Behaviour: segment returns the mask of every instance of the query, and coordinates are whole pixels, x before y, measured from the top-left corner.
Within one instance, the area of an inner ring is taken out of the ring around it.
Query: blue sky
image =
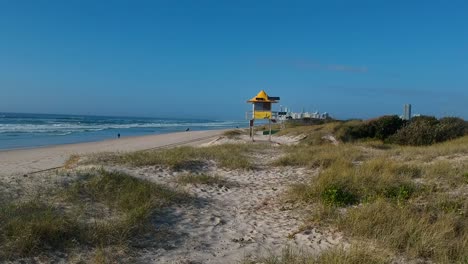
[[[17,112],[170,117],[195,117],[225,119],[242,119],[249,108],[245,101],[263,89],[272,96],[281,96],[281,104],[296,110],[326,111],[338,118],[367,118],[384,114],[401,114],[404,103],[412,103],[414,113],[468,117],[468,1],[195,1],[106,1],[0,0],[0,112]]]

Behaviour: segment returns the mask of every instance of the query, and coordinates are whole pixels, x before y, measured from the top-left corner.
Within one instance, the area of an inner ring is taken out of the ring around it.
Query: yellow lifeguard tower
[[[253,130],[254,120],[262,120],[269,119],[269,126],[270,130],[269,137],[271,141],[271,121],[275,119],[274,112],[272,112],[272,103],[278,103],[281,97],[272,97],[268,96],[264,90],[261,90],[256,96],[247,101],[247,103],[252,103],[252,115],[250,119],[250,135],[252,139],[254,135]]]

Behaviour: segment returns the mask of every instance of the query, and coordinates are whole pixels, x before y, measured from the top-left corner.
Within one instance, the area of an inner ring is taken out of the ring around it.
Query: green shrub
[[[357,197],[351,192],[342,187],[340,187],[330,186],[323,191],[321,195],[323,200],[325,204],[336,206],[342,206],[354,204],[358,201]]]
[[[405,122],[405,121],[400,118],[400,117],[396,115],[392,115],[390,116],[383,116],[373,120],[369,121],[367,125],[367,126],[371,127],[367,130],[372,130],[374,133],[371,137],[382,140],[386,139],[397,132],[398,130],[404,126]]]
[[[389,116],[382,116],[378,118],[366,121],[361,121],[355,120],[346,122],[341,125],[337,127],[336,134],[339,139],[345,142],[355,141],[355,140],[367,138],[375,138],[380,140],[384,140],[396,133],[399,129],[403,127],[406,121],[395,115]]]
[[[362,121],[358,120],[348,121],[343,123],[335,128],[335,134],[337,138],[344,142],[350,142],[354,141],[358,139],[367,138],[372,138],[375,134],[374,128],[366,123]]]
[[[440,119],[435,132],[436,133],[435,138],[435,142],[442,142],[448,140],[457,138],[462,136],[468,133],[468,122],[467,122],[460,118],[454,117],[445,117]]]
[[[410,185],[401,184],[401,185],[394,186],[390,186],[386,188],[384,192],[386,197],[389,198],[394,199],[400,202],[409,199],[412,194],[414,191],[414,186]]]
[[[428,117],[422,116],[413,118],[407,125],[399,130],[396,134],[391,137],[389,141],[395,143],[402,145],[429,145],[435,143],[436,135],[436,128],[438,121],[433,117]]]
[[[463,119],[452,117],[445,117],[438,120],[434,117],[428,116],[422,116],[418,117],[415,117],[405,126],[389,139],[389,141],[395,143],[403,145],[428,145],[453,139],[463,136],[467,130],[467,123]]]

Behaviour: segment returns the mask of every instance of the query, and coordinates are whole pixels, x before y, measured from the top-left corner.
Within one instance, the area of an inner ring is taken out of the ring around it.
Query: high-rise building
[[[405,104],[404,107],[403,119],[406,120],[410,120],[411,118],[411,104]]]

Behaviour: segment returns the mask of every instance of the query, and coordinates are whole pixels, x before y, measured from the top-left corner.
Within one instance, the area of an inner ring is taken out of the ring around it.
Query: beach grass
[[[80,160],[80,156],[76,154],[73,154],[66,160],[63,166],[66,169],[70,169],[77,164]]]
[[[167,166],[174,170],[193,169],[202,166],[205,161],[215,161],[221,167],[232,169],[253,169],[254,167],[247,154],[252,150],[252,146],[245,144],[224,144],[222,145],[203,147],[193,147],[187,146],[168,149],[157,150],[141,151],[119,154],[108,153],[95,155],[89,163],[108,164],[125,164],[138,167],[143,166],[152,166],[156,165]]]
[[[317,201],[336,206],[349,205],[372,201],[378,198],[386,198],[398,201],[409,199],[418,188],[412,179],[418,177],[421,173],[419,168],[415,166],[403,165],[384,159],[373,159],[357,166],[345,161],[339,160],[334,161],[316,177],[309,183],[295,186],[291,188],[290,195],[304,202]]]
[[[412,204],[399,205],[383,200],[379,200],[372,203],[366,204],[361,207],[355,208],[350,208],[346,215],[338,219],[338,226],[348,234],[354,237],[365,238],[373,240],[378,240],[382,245],[399,253],[404,253],[411,258],[432,260],[438,263],[462,263],[468,261],[468,222],[465,215],[454,212],[447,212],[437,206],[426,208]]]
[[[12,202],[0,208],[0,260],[9,260],[23,257],[34,256],[49,251],[65,250],[79,246],[83,246],[95,248],[111,246],[131,246],[132,240],[151,228],[150,219],[160,209],[176,203],[188,201],[188,195],[145,180],[138,179],[121,172],[110,172],[103,170],[94,170],[77,175],[79,179],[43,201],[36,200],[20,203]]]
[[[266,256],[257,258],[253,260],[249,259],[246,259],[241,263],[246,264],[262,263],[267,264],[365,264],[386,264],[391,263],[391,259],[388,254],[388,253],[380,249],[370,248],[366,245],[355,244],[346,249],[339,247],[332,248],[324,251],[317,255],[313,255],[304,250],[287,247],[283,249],[280,255],[271,254]]]
[[[223,131],[223,135],[229,138],[234,138],[238,137],[243,134],[247,134],[243,131],[238,129],[236,130],[228,130],[224,132]]]
[[[468,164],[465,158],[468,150],[467,137],[429,146],[415,147],[403,147],[392,145],[386,149],[374,142],[362,142],[341,146],[326,146],[318,145],[313,147],[302,145],[288,149],[287,155],[275,163],[281,165],[292,165],[307,166],[312,168],[319,167],[319,173],[311,176],[310,181],[292,185],[288,193],[289,198],[302,204],[313,205],[315,209],[305,225],[322,225],[336,228],[353,240],[375,242],[377,247],[392,251],[394,256],[402,255],[406,258],[421,261],[432,261],[436,263],[464,263],[468,261],[468,201],[468,182],[466,178],[468,174]],[[378,151],[368,153],[370,148]]]
[[[39,201],[30,201],[17,204],[11,204],[5,205],[0,208],[0,260],[4,260],[36,254],[41,252],[48,248],[53,248],[58,250],[62,249],[72,242],[74,237],[81,240],[81,232],[75,220],[63,214],[58,208]]]
[[[461,156],[468,155],[468,136],[464,136],[456,139],[435,144],[428,146],[396,146],[395,144],[389,153],[389,155],[394,156],[402,160],[408,161],[412,161],[429,162],[441,157],[448,156]]]
[[[279,166],[302,166],[310,168],[324,168],[328,167],[333,163],[339,160],[345,163],[351,163],[361,161],[366,158],[365,153],[357,146],[349,144],[342,144],[338,146],[335,146],[331,144],[310,146],[306,144],[301,144],[296,146],[290,146],[284,147],[285,155],[274,161],[273,161],[272,165]]]

